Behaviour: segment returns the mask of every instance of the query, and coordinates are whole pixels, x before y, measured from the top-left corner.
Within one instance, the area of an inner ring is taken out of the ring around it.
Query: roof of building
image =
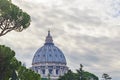
[[[66,60],[64,55],[62,51],[57,47],[54,45],[52,37],[50,33],[50,31],[48,31],[48,34],[46,38],[45,43],[42,47],[38,49],[34,56],[32,63],[33,65],[39,63],[61,63],[66,64]]]

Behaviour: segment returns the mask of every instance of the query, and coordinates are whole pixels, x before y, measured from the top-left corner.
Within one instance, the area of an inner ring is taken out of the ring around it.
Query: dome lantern
[[[45,45],[54,45],[52,37],[50,33],[50,29],[48,32],[48,34],[45,41]]]

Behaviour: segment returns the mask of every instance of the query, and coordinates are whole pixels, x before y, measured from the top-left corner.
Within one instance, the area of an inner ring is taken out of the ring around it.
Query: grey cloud
[[[88,70],[93,71],[99,75],[98,72],[102,74],[102,73],[106,72],[111,73],[112,71],[115,72],[113,71],[119,68],[115,67],[117,66],[112,64],[115,63],[119,62],[120,59],[119,58],[120,53],[119,55],[120,50],[118,48],[120,47],[119,45],[119,41],[116,41],[116,39],[107,38],[106,36],[106,38],[104,37],[99,38],[87,36],[83,35],[85,36],[79,35],[81,36],[70,36],[74,39],[76,39],[76,43],[75,43],[77,47],[80,47],[77,49],[75,49],[79,51],[75,51],[73,48],[70,52],[70,53],[71,54],[67,54],[68,61],[69,59],[71,63],[69,64],[76,65],[76,66],[81,63],[85,65],[87,67],[89,67]],[[113,73],[112,75],[115,77],[116,76],[117,78],[117,75]],[[69,53],[69,51],[67,51],[68,53]],[[72,48],[71,46],[70,49]],[[93,66],[96,65],[98,66]],[[118,65],[120,65],[119,63]],[[111,44],[112,43],[114,44]],[[96,47],[93,47],[94,46]]]
[[[92,25],[97,26],[95,25],[99,26],[97,25],[102,25],[103,23],[99,16],[93,15],[89,15],[95,12],[92,10],[87,9],[85,10],[81,10],[77,8],[71,8],[73,7],[66,9],[68,10],[64,11],[65,10],[58,7],[54,7],[54,6],[51,8],[48,7],[40,4],[38,6],[34,5],[31,7],[31,5],[22,5],[27,9],[31,9],[32,11],[33,14],[34,12],[34,16],[30,13],[32,16],[33,21],[34,21],[38,22],[39,20],[39,24],[43,26],[48,25],[54,24],[58,24],[62,22],[67,22],[65,21],[75,24]],[[38,9],[36,12],[34,8],[38,8]],[[66,12],[69,11],[71,12]],[[72,13],[74,14],[71,14]]]
[[[98,27],[102,27],[101,28],[106,30],[113,34],[114,32],[118,32],[116,33],[119,34],[119,26],[113,25],[112,24],[114,23],[111,23],[112,26],[110,27],[105,24],[104,20],[102,21],[100,16],[97,15],[94,10],[89,9],[85,8],[82,10],[78,8],[76,8],[72,6],[68,6],[68,7],[64,9],[66,6],[64,3],[63,6],[54,5],[48,6],[45,4],[40,3],[36,4],[30,2],[26,2],[22,3],[16,1],[17,4],[31,15],[32,20],[31,25],[29,28],[24,31],[20,33],[12,32],[6,35],[0,39],[0,43],[9,46],[14,50],[15,50],[17,59],[18,59],[23,62],[27,62],[26,63],[29,68],[31,65],[32,60],[33,56],[37,49],[43,45],[44,43],[45,38],[47,34],[47,30],[50,28],[52,33],[55,44],[62,50],[66,57],[68,62],[69,67],[73,69],[77,69],[79,68],[79,64],[82,63],[85,67],[86,70],[94,73],[101,77],[102,73],[107,72],[111,74],[114,79],[115,80],[119,80],[119,70],[120,68],[118,66],[120,65],[119,61],[120,51],[119,47],[120,43],[120,38],[117,34],[117,37],[111,37],[114,35],[110,35],[110,37],[97,36],[97,37],[89,35],[89,33],[86,33],[82,34],[79,32],[83,29],[81,28],[87,29],[87,26],[91,26],[90,29],[92,28],[93,33],[95,30],[93,29],[98,29]],[[104,35],[105,33],[98,30],[100,33]],[[48,27],[52,25],[54,25],[52,27]],[[64,1],[68,2],[67,0]],[[112,28],[113,30],[110,29]]]

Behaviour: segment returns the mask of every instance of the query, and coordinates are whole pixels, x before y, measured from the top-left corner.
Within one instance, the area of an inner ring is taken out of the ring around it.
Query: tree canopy
[[[103,72],[102,78],[105,80],[111,80],[112,79],[108,74],[104,73]]]
[[[83,66],[81,64],[79,69],[77,69],[77,73],[75,73],[70,70],[68,70],[68,72],[62,76],[60,76],[58,80],[92,80],[90,79],[95,80],[99,80],[97,76],[89,72],[82,70]]]
[[[5,45],[0,45],[0,80],[20,80],[18,79],[23,80],[41,80],[41,79],[40,75],[31,70],[26,68],[26,67],[22,65],[20,61],[18,61],[15,57],[15,52],[8,47],[4,46]]]
[[[2,36],[13,30],[20,32],[21,31],[24,29],[27,29],[25,28],[29,27],[30,23],[31,19],[30,21],[30,16],[25,12],[21,11],[23,10],[21,9],[15,5],[11,3],[11,0],[0,0],[0,36]]]
[[[62,76],[60,76],[58,80],[77,80],[76,74],[74,73],[70,70],[68,70],[68,72]]]
[[[41,80],[41,79],[40,75],[36,73],[30,69],[28,69],[24,66],[22,65],[20,61],[18,61],[15,57],[15,52],[8,47],[4,46],[5,45],[0,45],[0,80]],[[28,27],[29,27],[30,23],[30,17],[27,13],[22,11],[22,9],[21,9],[15,5],[11,3],[11,0],[0,0],[0,36],[2,36],[13,30],[20,32]]]

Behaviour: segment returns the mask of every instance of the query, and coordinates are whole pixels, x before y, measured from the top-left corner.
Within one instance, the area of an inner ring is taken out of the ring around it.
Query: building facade
[[[33,70],[41,75],[42,78],[48,78],[49,75],[51,79],[52,80],[57,80],[59,76],[61,76],[65,74],[66,72],[67,74],[68,68],[66,65],[67,64],[66,59],[63,53],[59,48],[54,45],[52,37],[50,33],[50,31],[48,31],[48,34],[46,38],[45,42],[43,46],[37,50],[37,51],[34,55],[32,63],[32,70]]]

